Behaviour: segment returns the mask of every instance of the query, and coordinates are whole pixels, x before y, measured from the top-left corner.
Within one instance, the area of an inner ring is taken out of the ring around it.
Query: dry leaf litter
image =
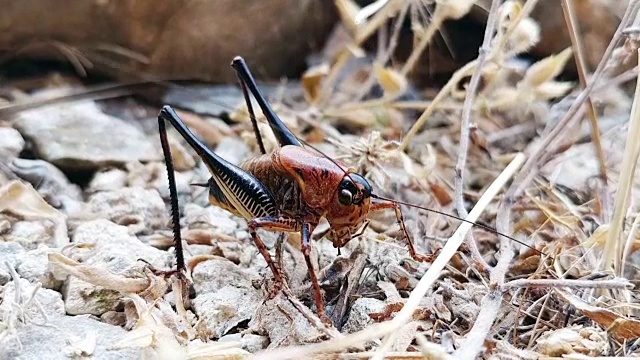
[[[263,88],[288,127],[328,155],[352,165],[370,180],[379,194],[454,214],[457,196],[468,211],[519,152],[538,163],[515,175],[512,186],[523,186],[515,198],[499,195],[486,207],[479,221],[505,230],[521,244],[476,227],[415,304],[411,299],[432,265],[411,260],[392,212],[374,214],[366,232],[339,252],[320,236],[327,224],[319,225],[312,252],[333,328],[318,320],[298,235],[291,234],[280,244],[277,234],[261,233],[271,252],[279,251],[289,287],[272,299],[267,298],[273,283],[270,271],[250,239],[246,221],[208,204],[206,190],[189,185],[208,180],[207,169],[175,132],[169,133],[175,165],[185,252],[193,295],[176,278],[158,274],[175,266],[175,251],[169,216],[168,185],[154,118],[158,107],[136,102],[85,100],[23,110],[0,121],[0,359],[135,359],[363,358],[496,359],[580,358],[639,355],[638,283],[638,183],[634,174],[638,151],[635,125],[637,93],[628,90],[612,69],[632,61],[636,47],[635,12],[638,1],[630,1],[621,26],[628,35],[615,48],[590,95],[602,136],[596,140],[584,111],[549,143],[545,142],[581,98],[580,84],[560,77],[577,55],[571,46],[531,63],[519,57],[540,42],[540,24],[530,16],[536,2],[505,2],[489,14],[489,24],[495,28],[481,58],[460,67],[442,87],[422,94],[407,78],[443,23],[458,20],[479,5],[472,1],[377,1],[363,8],[349,0],[337,0],[342,23],[324,50],[324,61],[308,69],[299,84]],[[164,100],[184,109],[180,115],[219,155],[237,164],[259,152],[240,92],[235,87],[221,86],[210,90],[193,87],[191,97],[170,90]],[[439,254],[461,222],[415,208],[402,207],[410,235],[420,254]],[[471,108],[470,143],[466,154],[463,193],[455,194],[460,147],[461,116],[471,76],[478,71],[481,77]],[[413,21],[414,51],[402,66],[390,66],[397,26],[407,16]],[[52,89],[6,97],[6,105],[64,95],[69,90],[58,86],[60,79],[48,79]],[[388,44],[375,57],[360,46],[390,21]],[[262,116],[257,114],[268,151],[278,146]],[[622,202],[615,197],[618,191],[628,191]],[[226,95],[223,106],[210,100]],[[609,250],[614,230],[617,249]],[[407,320],[393,320],[409,309]],[[125,104],[129,110],[112,110]]]

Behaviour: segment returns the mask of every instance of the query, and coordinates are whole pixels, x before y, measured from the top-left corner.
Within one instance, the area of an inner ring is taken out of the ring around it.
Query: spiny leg
[[[178,203],[178,197],[175,182],[175,176],[170,147],[168,142],[166,128],[164,120],[160,117],[158,117],[158,121],[160,138],[167,171],[171,205],[171,215],[173,228],[174,244],[176,251],[176,263],[178,272],[185,270],[185,265],[182,247],[181,231],[179,221],[180,219]]]
[[[191,291],[191,284],[187,276],[182,244],[178,198],[175,181],[175,176],[170,147],[168,141],[165,123],[163,118],[159,115],[158,122],[160,139],[167,170],[171,207],[171,216],[173,228],[173,233],[176,256],[176,271],[167,271],[151,269],[156,275],[171,276],[175,273],[182,285],[183,293],[181,295],[184,303],[188,303],[189,294]]]
[[[252,93],[266,118],[280,146],[291,145],[302,146],[301,142],[296,137],[286,126],[273,110],[258,88],[256,82],[243,58],[238,56],[234,58],[231,65],[235,70],[242,83],[245,84],[249,91]]]
[[[243,94],[249,115],[253,128],[256,139],[259,147],[262,154],[266,154],[266,150],[260,132],[255,114],[253,110],[253,106],[248,92],[247,87],[243,80],[241,76],[237,73],[239,81]]]
[[[311,227],[309,223],[304,223],[301,230],[302,242],[302,251],[307,265],[310,278],[313,286],[318,316],[327,325],[331,326],[331,322],[325,313],[324,302],[317,276],[312,263],[310,255],[311,253]]]
[[[372,206],[371,211],[377,211],[387,209],[393,209],[395,213],[397,222],[406,240],[410,254],[413,259],[417,261],[424,262],[433,262],[435,258],[434,254],[430,256],[426,255],[418,254],[412,242],[407,230],[404,222],[404,218],[399,205],[395,203],[375,200]]]
[[[299,224],[295,219],[280,216],[282,217],[262,217],[251,220],[248,225],[249,231],[256,246],[265,259],[274,276],[274,280],[275,282],[273,291],[270,293],[269,298],[273,298],[281,289],[284,283],[280,268],[276,262],[274,262],[265,244],[257,233],[257,229],[261,228],[268,231],[279,232],[293,232],[301,230]]]

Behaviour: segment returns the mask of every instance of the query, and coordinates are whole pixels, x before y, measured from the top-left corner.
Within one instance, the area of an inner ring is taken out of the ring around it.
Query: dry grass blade
[[[450,95],[464,78],[473,74],[482,59],[483,64],[489,60],[504,61],[515,55],[526,50],[535,44],[538,40],[537,34],[529,34],[525,32],[525,36],[512,45],[512,49],[504,49],[509,41],[510,36],[516,29],[520,29],[519,25],[530,13],[537,2],[536,0],[532,0],[527,2],[522,9],[510,2],[510,6],[500,7],[493,11],[495,17],[488,19],[485,37],[485,43],[480,50],[480,56],[456,71],[438,93],[413,125],[403,140],[399,148],[400,152],[406,150],[408,146],[415,136],[424,126],[435,110],[445,97]],[[488,45],[493,38],[497,25],[503,25],[507,27],[504,32],[496,34],[496,43],[490,54],[487,54]],[[512,21],[506,21],[510,12],[515,17]],[[497,4],[496,7],[500,4],[500,0],[496,0],[491,4]],[[496,14],[496,12],[502,12],[502,14]],[[485,55],[481,54],[485,51]]]
[[[17,181],[13,181],[0,188],[0,213],[4,212],[8,212],[26,219],[50,219],[56,224],[54,238],[55,236],[55,242],[58,247],[62,247],[68,244],[69,240],[66,221],[66,216],[58,210],[49,205],[33,187],[32,185]]]
[[[622,231],[628,209],[638,157],[640,153],[640,79],[639,77],[636,86],[634,100],[631,113],[624,154],[621,166],[620,177],[615,199],[613,216],[608,234],[608,238],[604,249],[602,269],[607,269],[612,265],[617,276],[622,276],[624,269],[624,261],[626,254],[622,251],[631,245],[624,244],[625,239],[622,235]]]
[[[64,271],[82,280],[90,283],[96,285],[126,293],[131,293],[133,294],[142,292],[149,288],[150,282],[148,279],[139,279],[129,278],[113,274],[106,270],[101,268],[84,265],[61,254],[57,253],[53,253],[48,256],[50,264],[58,267]]]
[[[632,340],[640,338],[640,320],[621,315],[611,310],[602,308],[588,304],[578,297],[569,293],[560,290],[556,290],[565,300],[588,317],[607,330],[609,334],[616,338],[623,340]]]
[[[623,35],[623,31],[634,18],[640,5],[640,1],[636,0],[630,2],[618,28],[604,54],[601,61],[586,87],[577,97],[562,119],[557,124],[542,140],[524,165],[522,170],[507,193],[507,197],[514,198],[520,195],[533,178],[537,169],[550,156],[554,153],[555,143],[560,134],[564,133],[569,126],[573,123],[583,106],[584,102],[594,89],[596,84],[603,75],[608,63],[617,44]]]
[[[127,348],[140,348],[144,358],[163,359],[187,359],[191,360],[200,359],[241,360],[250,358],[250,353],[240,348],[241,344],[237,342],[218,342],[204,343],[198,340],[192,341],[185,345],[178,341],[173,331],[164,323],[165,319],[161,311],[152,304],[147,303],[144,299],[136,295],[131,295],[130,299],[134,304],[138,319],[134,328],[126,336],[113,346],[114,349]]]
[[[573,0],[561,0],[565,20],[575,54],[575,60],[579,77],[580,85],[583,90],[587,87],[586,79],[586,71],[585,58],[582,39],[579,35],[578,22]],[[601,177],[606,185],[607,179],[606,166],[604,152],[601,141],[601,133],[594,105],[590,97],[587,100],[587,114],[591,123],[592,141],[594,145],[599,162]]]
[[[456,1],[436,1],[436,8],[430,23],[427,28],[421,36],[420,40],[403,66],[400,73],[404,75],[408,74],[416,65],[417,62],[437,31],[445,20],[450,19],[459,19],[468,13],[473,5],[474,1],[466,0],[458,0]]]
[[[509,290],[507,289],[522,287],[548,287],[587,288],[616,289],[632,289],[634,285],[625,279],[619,278],[618,279],[606,280],[601,281],[585,280],[555,279],[519,279],[510,281],[502,285],[503,292]]]

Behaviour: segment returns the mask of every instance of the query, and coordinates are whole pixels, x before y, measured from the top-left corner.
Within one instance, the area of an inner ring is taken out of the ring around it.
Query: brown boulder
[[[99,70],[117,74],[122,78],[144,75],[173,79],[192,79],[220,82],[231,81],[236,77],[228,66],[235,55],[244,55],[257,76],[275,78],[300,72],[305,68],[305,57],[311,49],[321,47],[337,18],[333,1],[299,0],[191,0],[168,0],[164,1],[132,0],[111,1],[107,0],[34,0],[26,1],[0,0],[0,50],[11,56],[27,56],[39,58],[78,59],[86,58]]]

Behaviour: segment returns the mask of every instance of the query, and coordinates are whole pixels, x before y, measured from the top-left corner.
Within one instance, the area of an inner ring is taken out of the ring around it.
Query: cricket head
[[[372,198],[372,188],[369,182],[360,174],[353,172],[347,172],[343,177],[334,193],[328,210],[325,216],[332,227],[327,236],[328,239],[333,242],[334,247],[342,247],[355,236],[359,235],[358,233],[367,222],[367,216],[371,210]]]

